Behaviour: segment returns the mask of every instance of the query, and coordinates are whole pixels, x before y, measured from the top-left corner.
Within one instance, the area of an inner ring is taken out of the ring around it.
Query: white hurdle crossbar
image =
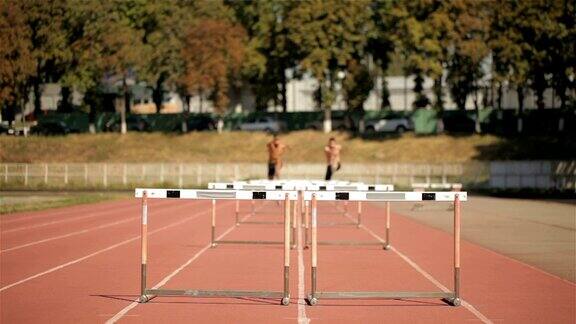
[[[378,298],[392,299],[403,298],[441,298],[447,303],[454,306],[460,305],[460,243],[461,201],[467,201],[467,192],[333,192],[317,191],[317,192],[304,192],[304,200],[311,201],[312,226],[311,263],[311,292],[308,296],[307,300],[310,305],[315,305],[320,298],[333,299]],[[317,270],[318,248],[317,234],[318,230],[317,221],[318,214],[317,207],[317,201],[335,201],[338,200],[355,201],[408,202],[437,201],[454,203],[454,270],[453,274],[454,284],[454,291],[448,292],[380,291],[349,291],[321,292],[317,291],[317,282],[318,274]]]
[[[272,192],[240,191],[197,190],[179,189],[151,189],[137,188],[134,197],[142,199],[141,246],[141,282],[139,303],[145,303],[155,296],[179,296],[202,297],[248,297],[271,298],[281,298],[281,304],[286,305],[290,304],[289,281],[291,230],[290,201],[299,198],[296,191],[276,191]],[[283,280],[284,284],[283,291],[244,291],[230,290],[164,289],[148,289],[146,276],[147,274],[148,238],[147,232],[148,214],[147,199],[185,199],[212,200],[212,244],[215,243],[214,233],[215,221],[215,200],[263,200],[284,201],[284,238],[282,242],[284,246],[284,267]]]

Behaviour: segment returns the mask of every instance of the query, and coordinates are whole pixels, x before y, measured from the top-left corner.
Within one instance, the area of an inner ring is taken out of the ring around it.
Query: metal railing
[[[136,186],[162,185],[185,188],[201,186],[209,182],[223,182],[266,177],[266,163],[259,163],[71,163],[0,163],[0,188],[132,188]],[[529,188],[570,190],[575,188],[576,178],[576,161],[499,161],[493,162],[448,163],[439,164],[419,163],[344,164],[341,170],[334,175],[336,179],[374,183],[388,183],[407,188],[414,183],[462,183],[468,188],[491,188],[514,189]],[[281,169],[281,177],[287,179],[324,179],[326,165],[319,163],[288,163]]]

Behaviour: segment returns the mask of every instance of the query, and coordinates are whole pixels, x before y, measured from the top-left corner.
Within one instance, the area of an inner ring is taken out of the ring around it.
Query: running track
[[[124,322],[133,323],[282,323],[399,323],[496,322],[519,323],[576,323],[576,285],[514,260],[465,241],[462,247],[462,287],[463,307],[450,307],[438,300],[320,300],[316,307],[305,306],[304,297],[309,289],[309,250],[294,249],[291,256],[291,284],[292,303],[289,307],[280,306],[278,300],[213,298],[203,299],[168,297],[156,298],[146,304],[133,303],[139,293],[140,242],[140,201],[132,199],[120,201],[0,216],[0,323],[32,323],[37,322],[80,323]],[[187,201],[149,200],[149,288],[161,284],[166,288],[282,290],[283,252],[281,246],[223,245],[209,249],[210,222],[209,201]],[[319,246],[318,290],[441,290],[452,287],[452,238],[450,234],[429,227],[397,214],[392,205],[392,251],[384,251],[377,247],[349,247]],[[275,225],[234,225],[233,202],[220,201],[218,207],[217,235],[225,239],[248,239],[277,240],[282,237],[282,227]],[[319,227],[319,240],[330,239],[378,240],[384,237],[383,211],[377,205],[365,205],[364,227],[357,229],[352,226]],[[244,217],[254,220],[281,219],[279,206],[265,201],[255,216],[248,215],[248,204],[243,204]],[[319,205],[319,222],[345,221],[344,216],[333,212],[342,206],[325,203]],[[466,207],[463,203],[463,226],[466,226]],[[302,230],[297,239],[302,242]]]

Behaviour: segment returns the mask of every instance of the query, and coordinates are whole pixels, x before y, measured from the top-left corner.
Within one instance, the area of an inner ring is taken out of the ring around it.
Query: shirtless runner
[[[329,140],[328,144],[324,149],[327,161],[327,168],[325,178],[325,180],[331,180],[333,174],[341,168],[340,157],[341,145],[337,144],[335,138],[331,137]]]
[[[275,179],[279,179],[280,173],[282,166],[282,156],[285,150],[290,147],[280,142],[278,135],[275,134],[272,141],[267,144],[268,153],[269,157],[268,162],[268,179],[271,180]]]

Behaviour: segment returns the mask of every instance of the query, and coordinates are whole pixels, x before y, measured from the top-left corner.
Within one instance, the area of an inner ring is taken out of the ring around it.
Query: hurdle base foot
[[[282,305],[287,306],[290,304],[290,297],[289,295],[287,296],[282,298],[281,303]]]
[[[383,249],[386,250],[390,250],[391,248],[390,244],[385,244],[384,246],[383,244]]]
[[[461,304],[461,302],[460,298],[456,297],[451,297],[449,298],[442,298],[442,301],[448,304],[448,305],[455,306],[460,306]]]
[[[211,243],[210,247],[213,248],[215,248],[217,245],[217,243]]]
[[[307,299],[306,298],[306,302],[307,302],[309,306],[313,306],[317,304],[318,303],[318,299],[316,297],[312,297],[312,295],[309,295]]]
[[[141,295],[138,300],[138,303],[144,303],[148,302],[151,298],[151,296],[145,295]]]

